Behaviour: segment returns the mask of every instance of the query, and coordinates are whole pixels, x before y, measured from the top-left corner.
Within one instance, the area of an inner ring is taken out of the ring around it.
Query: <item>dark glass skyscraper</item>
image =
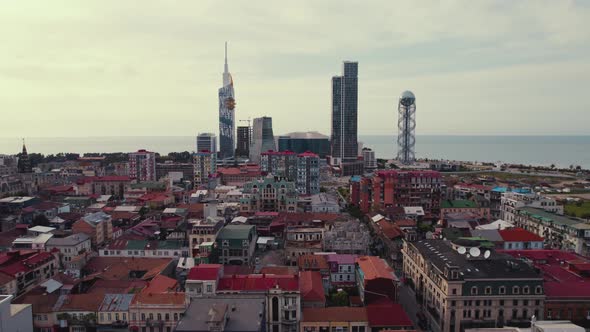
[[[249,150],[251,142],[251,128],[248,126],[238,126],[237,129],[237,140],[236,157],[244,157],[249,158]]]
[[[235,105],[233,81],[228,69],[227,54],[227,42],[225,48],[225,61],[223,77],[223,85],[219,90],[218,94],[219,100],[219,129],[220,151],[220,158],[223,159],[234,158],[235,140]]]
[[[334,76],[332,79],[332,121],[331,144],[331,165],[339,165],[343,163],[356,162],[358,156],[357,125],[358,103],[358,63],[346,61],[343,64],[343,76]]]

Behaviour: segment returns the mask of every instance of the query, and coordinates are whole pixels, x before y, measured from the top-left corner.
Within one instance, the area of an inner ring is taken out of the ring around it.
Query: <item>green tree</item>
[[[333,306],[348,306],[349,302],[348,295],[346,291],[339,291],[332,293],[330,297],[330,300]]]

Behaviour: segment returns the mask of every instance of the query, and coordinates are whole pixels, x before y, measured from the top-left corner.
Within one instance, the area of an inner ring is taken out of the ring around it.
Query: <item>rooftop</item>
[[[303,301],[317,302],[325,302],[325,294],[321,274],[316,271],[305,271],[299,273],[300,283],[299,281],[299,286],[301,297]]]
[[[304,322],[368,322],[367,312],[365,307],[326,307],[324,308],[303,308],[301,321]]]
[[[356,264],[357,262],[359,268],[362,272],[365,280],[369,280],[381,278],[389,279],[393,280],[397,280],[393,270],[384,260],[376,256],[362,256],[356,259]]]
[[[134,294],[105,294],[105,295],[101,304],[98,311],[108,312],[123,311],[128,311],[134,296]]]
[[[89,241],[90,240],[90,236],[85,233],[78,233],[62,238],[54,237],[50,238],[46,244],[46,245],[51,247],[56,246],[74,246],[85,241]]]
[[[299,283],[298,276],[288,275],[276,275],[254,274],[250,274],[248,275],[236,275],[226,276],[220,279],[218,285],[218,291],[252,291],[256,292],[265,291],[275,287],[277,287],[283,290],[292,291],[299,291]]]
[[[381,303],[379,304],[369,304],[366,308],[369,326],[374,327],[412,327],[413,324],[400,304],[394,303]]]
[[[225,312],[228,318],[221,330],[227,332],[238,331],[242,332],[257,331],[261,330],[261,323],[264,319],[262,315],[265,310],[265,298],[261,296],[245,298],[241,297],[229,298],[202,298],[197,301],[192,301],[183,317],[176,327],[176,332],[201,331],[208,331],[209,327],[208,323],[216,313]]]
[[[252,229],[255,229],[255,226],[251,225],[228,225],[221,229],[218,235],[217,239],[247,239]]]
[[[220,264],[201,264],[194,267],[188,272],[187,280],[217,280],[217,278],[224,266]]]
[[[450,267],[455,268],[459,271],[460,279],[502,279],[506,278],[521,279],[541,279],[541,275],[533,268],[526,263],[499,252],[493,252],[488,259],[478,258],[469,258],[465,255],[460,254],[451,246],[451,242],[446,240],[422,240],[408,244],[415,248],[440,271],[444,271],[446,267]]]
[[[529,231],[525,230],[521,228],[511,228],[507,229],[499,230],[498,232],[504,241],[509,242],[542,242],[543,238]]]

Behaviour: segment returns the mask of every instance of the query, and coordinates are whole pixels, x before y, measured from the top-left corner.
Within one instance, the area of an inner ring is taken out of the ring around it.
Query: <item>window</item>
[[[157,313],[157,320],[162,320],[162,318],[161,313]]]
[[[539,285],[535,287],[535,293],[538,294],[542,294],[542,287]]]
[[[528,300],[523,300],[523,304],[524,306],[528,306],[529,302]]]
[[[154,319],[153,314],[154,313],[149,313],[149,319],[152,320]]]
[[[547,309],[547,319],[551,319],[552,317],[552,309]]]
[[[132,313],[132,320],[135,321],[137,320],[137,316],[136,313]]]
[[[212,292],[212,285],[207,285],[207,292],[210,293]]]
[[[474,287],[471,287],[471,295],[476,295],[478,294],[478,290],[476,286],[472,286]]]
[[[540,305],[540,300],[536,300],[535,303],[535,305],[538,305],[536,306]]]
[[[519,294],[520,290],[519,286],[513,286],[512,291],[513,294]]]
[[[170,316],[169,313],[166,313],[165,316],[165,320],[168,321],[170,320]]]
[[[174,319],[174,321],[177,321],[178,319],[178,313],[174,313],[174,317],[173,315]]]
[[[107,315],[107,319],[108,321],[112,321],[112,317],[111,313],[108,313]]]
[[[452,289],[452,294],[455,295],[457,294],[457,289],[455,288]]]
[[[499,289],[499,294],[504,294],[506,293],[506,289],[505,286],[500,286]]]
[[[100,313],[100,321],[104,321],[104,313]],[[38,317],[41,318],[41,316]]]
[[[122,313],[122,319],[123,321],[127,321],[127,318],[126,313]]]
[[[120,320],[119,317],[120,319],[119,314],[120,313],[115,313],[115,319],[116,321]]]
[[[518,304],[518,300],[513,300],[513,306],[517,306]]]
[[[492,290],[490,286],[486,286],[485,289],[485,293],[486,295],[490,295],[492,292]]]
[[[518,314],[518,310],[517,309],[513,309],[512,312],[512,319],[516,319]]]
[[[530,290],[529,286],[524,286],[523,289],[523,294],[529,294]]]
[[[144,313],[142,313],[141,316],[141,320],[144,321],[146,320],[146,317]]]

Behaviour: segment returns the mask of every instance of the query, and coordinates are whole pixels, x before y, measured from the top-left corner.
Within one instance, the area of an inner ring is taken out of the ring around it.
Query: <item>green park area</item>
[[[590,201],[581,201],[579,202],[569,203],[565,205],[564,210],[565,208],[565,214],[581,218],[590,219]]]

